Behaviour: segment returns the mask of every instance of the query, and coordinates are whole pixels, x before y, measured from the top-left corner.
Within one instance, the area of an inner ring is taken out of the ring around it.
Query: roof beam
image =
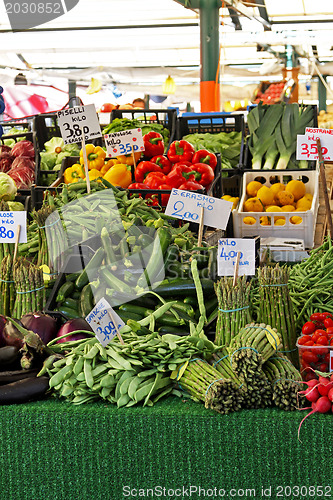
[[[225,4],[230,7],[231,7],[235,10],[240,14],[252,20],[255,20],[261,23],[264,27],[265,28],[269,30],[271,29],[271,22],[264,19],[261,15],[259,16],[254,15],[251,10],[238,0],[224,0]]]

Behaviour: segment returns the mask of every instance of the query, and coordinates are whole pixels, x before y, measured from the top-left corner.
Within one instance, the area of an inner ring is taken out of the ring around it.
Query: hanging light
[[[169,75],[163,84],[162,88],[162,92],[165,94],[174,94],[176,89],[176,87],[174,79]]]

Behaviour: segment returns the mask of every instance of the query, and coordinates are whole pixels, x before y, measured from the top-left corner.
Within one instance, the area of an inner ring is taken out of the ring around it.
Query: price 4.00
[[[238,256],[237,255],[238,252],[234,250],[230,250],[229,252],[225,252],[225,247],[222,247],[221,254],[220,253],[220,258],[224,258],[224,259],[229,261],[230,259],[234,259]],[[243,256],[243,252],[240,252],[240,258],[244,257]]]

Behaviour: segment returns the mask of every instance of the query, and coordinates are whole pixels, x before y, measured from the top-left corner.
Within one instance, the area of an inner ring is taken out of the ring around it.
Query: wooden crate
[[[326,234],[327,230],[326,213],[326,209],[325,205],[323,187],[319,177],[319,206],[315,234],[314,247],[317,247],[321,245]],[[331,205],[331,213],[333,213],[333,165],[330,161],[330,163],[325,164],[325,172],[326,176],[327,188]]]

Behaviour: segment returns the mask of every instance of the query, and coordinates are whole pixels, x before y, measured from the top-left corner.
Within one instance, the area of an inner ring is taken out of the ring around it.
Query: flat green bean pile
[[[49,385],[55,396],[65,398],[75,404],[80,404],[101,399],[117,405],[117,407],[128,407],[140,403],[151,406],[160,399],[173,391],[173,382],[170,378],[171,372],[178,369],[179,365],[198,355],[210,357],[215,348],[214,344],[209,341],[203,336],[198,337],[190,336],[180,336],[168,334],[161,336],[155,332],[145,335],[141,335],[131,332],[122,335],[125,344],[121,345],[116,337],[104,348],[96,338],[91,338],[71,343],[57,344],[54,348],[59,351],[63,349],[65,356],[56,360],[54,356],[46,360],[39,376],[47,372],[50,377]],[[54,362],[50,367],[50,360]]]

